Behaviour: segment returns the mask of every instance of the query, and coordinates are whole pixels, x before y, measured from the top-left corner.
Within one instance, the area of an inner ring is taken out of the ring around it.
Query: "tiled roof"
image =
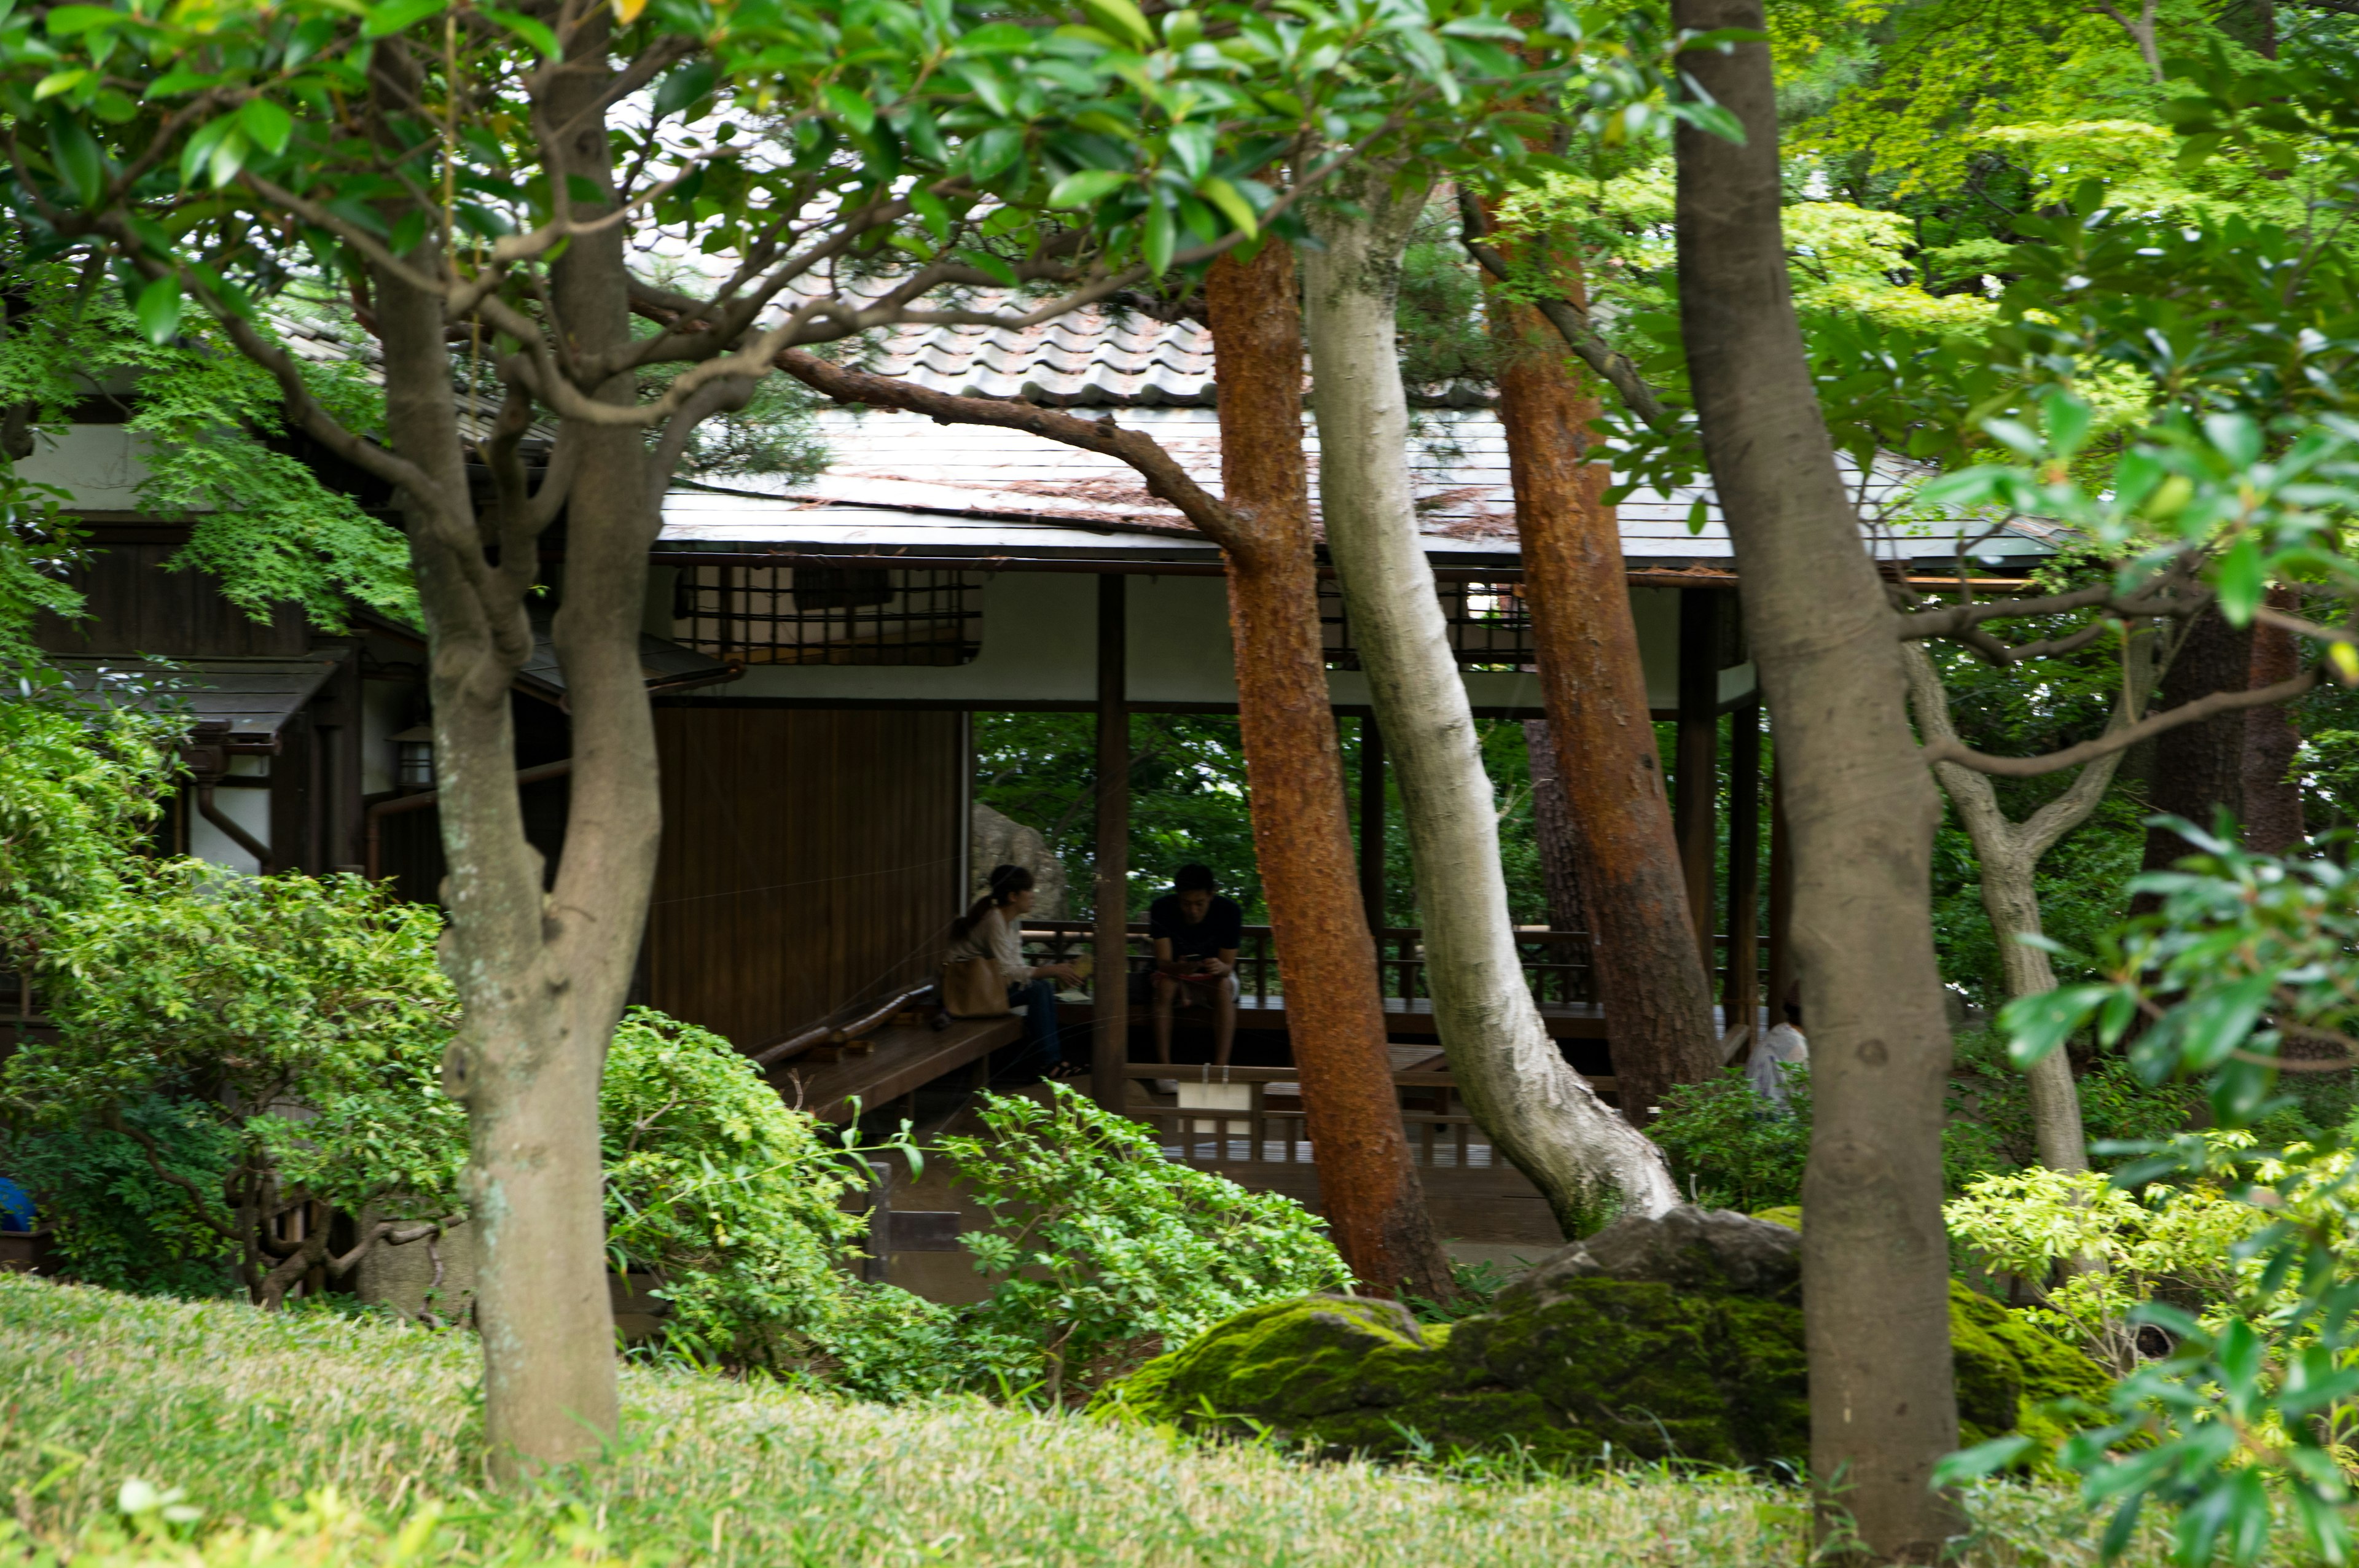
[[[1161,321],[1143,311],[1100,304],[1027,328],[902,324],[871,333],[862,367],[946,393],[1030,401],[1051,406],[1158,407],[1212,406],[1214,381],[1212,340],[1208,330],[1194,320]],[[1416,390],[1415,401],[1426,406],[1474,406],[1489,402],[1489,390],[1464,383]],[[1007,290],[984,290],[969,297],[965,308],[1001,315],[1019,315],[1031,306]]]
[[[1136,471],[1114,459],[1017,431],[979,426],[937,425],[924,416],[889,411],[826,409],[818,417],[832,462],[819,478],[789,489],[731,481],[742,499],[711,490],[677,492],[667,505],[666,542],[721,546],[734,527],[761,547],[838,540],[850,526],[866,547],[880,547],[897,526],[917,528],[931,549],[956,536],[984,551],[1048,546],[1039,525],[1055,523],[1106,531],[1193,537],[1178,512],[1142,492]],[[1427,412],[1419,418],[1409,454],[1423,529],[1433,553],[1496,557],[1516,554],[1516,530],[1504,429],[1488,409]],[[1633,569],[1728,568],[1734,549],[1707,486],[1660,494],[1643,491],[1627,498],[1617,511],[1625,560]],[[1207,490],[1219,493],[1219,430],[1213,408],[1180,406],[1121,411],[1120,423],[1150,433]],[[1956,525],[1938,522],[1870,533],[1878,557],[1928,570],[1952,565],[1959,543]],[[2021,520],[1976,548],[1977,564],[2022,566],[2051,550],[2051,527]],[[1888,504],[1921,474],[1901,459],[1886,458],[1865,486],[1870,504]],[[1316,504],[1316,428],[1306,416],[1302,439],[1314,456],[1313,499]],[[1698,499],[1706,503],[1702,531],[1690,533],[1689,519]],[[801,507],[753,498],[764,490]]]

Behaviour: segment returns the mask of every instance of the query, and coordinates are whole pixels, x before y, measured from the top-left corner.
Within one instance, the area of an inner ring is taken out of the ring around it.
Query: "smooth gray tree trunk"
[[[1400,785],[1411,843],[1437,1029],[1468,1108],[1505,1156],[1538,1185],[1568,1237],[1582,1235],[1617,1213],[1658,1214],[1679,1200],[1661,1152],[1597,1097],[1549,1039],[1524,979],[1506,898],[1492,788],[1417,524],[1408,465],[1408,407],[1398,367],[1394,317],[1403,249],[1426,192],[1392,190],[1390,168],[1361,166],[1339,180],[1336,194],[1359,211],[1323,207],[1310,223],[1323,248],[1304,252],[1306,319],[1321,450],[1321,507],[1350,622]]]

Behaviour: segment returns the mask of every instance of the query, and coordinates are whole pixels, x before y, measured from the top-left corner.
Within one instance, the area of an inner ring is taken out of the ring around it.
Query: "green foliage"
[[[212,572],[227,597],[262,619],[279,602],[298,603],[317,625],[341,631],[351,599],[414,620],[416,611],[406,543],[397,529],[364,510],[356,498],[328,487],[310,465],[288,449],[281,388],[209,322],[195,317],[158,343],[141,331],[119,293],[98,287],[68,265],[12,255],[11,280],[30,307],[0,343],[0,404],[24,405],[32,414],[37,450],[45,430],[70,424],[77,403],[114,383],[136,382],[125,421],[147,472],[137,487],[144,509],[191,524],[190,540],[171,564]],[[372,431],[382,425],[382,395],[353,362],[294,361],[310,394],[354,430]],[[255,329],[276,341],[267,323]]]
[[[1753,1213],[1799,1203],[1808,1151],[1811,1107],[1808,1066],[1797,1065],[1779,1068],[1788,1090],[1788,1108],[1784,1110],[1752,1089],[1740,1067],[1701,1084],[1675,1086],[1665,1094],[1659,1113],[1647,1130],[1670,1161],[1679,1187],[1699,1205]]]
[[[1949,1232],[1986,1271],[2019,1278],[2036,1299],[2027,1315],[2125,1374],[2135,1369],[2139,1359],[2132,1309],[2155,1300],[2222,1302],[2236,1286],[2235,1249],[2268,1223],[2263,1212],[2232,1197],[2210,1182],[2179,1188],[2157,1184],[2134,1195],[2114,1184],[2104,1173],[2064,1173],[2038,1168],[1979,1178],[1943,1208]]]
[[[3,1141],[7,1173],[39,1196],[42,1222],[52,1229],[51,1241],[75,1279],[115,1290],[195,1298],[228,1295],[240,1287],[224,1238],[191,1208],[187,1184],[215,1192],[240,1156],[236,1131],[202,1106],[185,1099],[153,1094],[120,1105],[123,1132],[101,1126],[61,1129],[34,1125],[11,1127]]]
[[[892,1287],[862,1285],[841,1267],[866,1232],[865,1217],[840,1206],[843,1195],[866,1186],[870,1174],[848,1143],[829,1147],[812,1116],[788,1108],[743,1054],[716,1035],[642,1007],[627,1013],[615,1033],[600,1094],[608,1247],[616,1269],[651,1271],[671,1309],[665,1325],[664,1349],[702,1363],[763,1369],[836,1384],[873,1397],[895,1397],[940,1387],[959,1363],[947,1311]]]
[[[2174,1336],[2174,1354],[2135,1369],[2112,1396],[2113,1422],[2076,1434],[2060,1450],[2060,1462],[2082,1473],[2089,1498],[2115,1504],[2115,1531],[2125,1533],[2147,1501],[2178,1503],[2181,1561],[2258,1561],[2279,1521],[2289,1522],[2316,1554],[2333,1562],[2347,1551],[2351,1484],[2336,1455],[2352,1436],[2350,1396],[2359,1390],[2359,1288],[2346,1262],[2359,1236],[2359,1199],[2348,1125],[2330,1136],[2273,1147],[2257,1138],[2187,1134],[2149,1145],[2114,1179],[2124,1187],[2157,1179],[2218,1195],[2203,1236],[2242,1232],[2230,1255],[2235,1277],[2194,1314],[2177,1303],[2145,1301],[2129,1314]],[[2250,853],[2231,839],[2171,823],[2200,852],[2173,871],[2142,876],[2132,887],[2161,895],[2160,910],[2129,923],[2092,957],[2100,979],[2012,1004],[2003,1017],[2017,1058],[2032,1062],[2085,1027],[2111,1045],[2136,1017],[2148,1022],[2128,1046],[2129,1062],[2150,1083],[2176,1075],[2204,1079],[2214,1120],[2226,1132],[2263,1126],[2288,1103],[2272,1093],[2291,1044],[2355,1054],[2351,1029],[2359,1017],[2351,954],[2359,949],[2359,878],[2330,858],[2294,861]],[[2153,1451],[2126,1461],[2114,1455],[2125,1437],[2153,1433]]]
[[[1069,1386],[1087,1384],[1108,1356],[1134,1359],[1148,1341],[1180,1344],[1222,1318],[1260,1303],[1343,1287],[1349,1273],[1315,1217],[1281,1194],[1251,1194],[1226,1179],[1163,1159],[1151,1133],[1126,1119],[1108,1115],[1069,1088],[1052,1083],[1049,1105],[1024,1098],[984,1095],[977,1109],[990,1137],[946,1137],[940,1146],[997,1228],[962,1238],[995,1284],[970,1319],[978,1354],[1024,1382],[1044,1374],[1052,1401]]]

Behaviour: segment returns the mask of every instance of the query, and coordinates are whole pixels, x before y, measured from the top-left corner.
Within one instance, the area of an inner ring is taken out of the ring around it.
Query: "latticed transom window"
[[[1455,657],[1462,668],[1480,671],[1511,671],[1531,667],[1536,659],[1530,619],[1522,584],[1514,581],[1446,579],[1436,583]],[[1321,578],[1318,587],[1325,663],[1330,669],[1362,668],[1346,615],[1340,584],[1332,578]]]
[[[980,653],[982,634],[981,574],[957,571],[858,567],[693,565],[682,568],[674,596],[674,639],[701,653],[750,665],[788,664],[946,666],[972,662]]]

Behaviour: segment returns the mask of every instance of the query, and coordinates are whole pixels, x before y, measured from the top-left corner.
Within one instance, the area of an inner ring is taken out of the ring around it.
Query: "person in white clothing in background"
[[[1788,1090],[1779,1065],[1807,1063],[1809,1055],[1806,1039],[1799,1028],[1801,1018],[1799,987],[1789,988],[1783,1002],[1785,1020],[1769,1030],[1752,1054],[1746,1066],[1746,1079],[1755,1091],[1781,1108],[1788,1106]]]

